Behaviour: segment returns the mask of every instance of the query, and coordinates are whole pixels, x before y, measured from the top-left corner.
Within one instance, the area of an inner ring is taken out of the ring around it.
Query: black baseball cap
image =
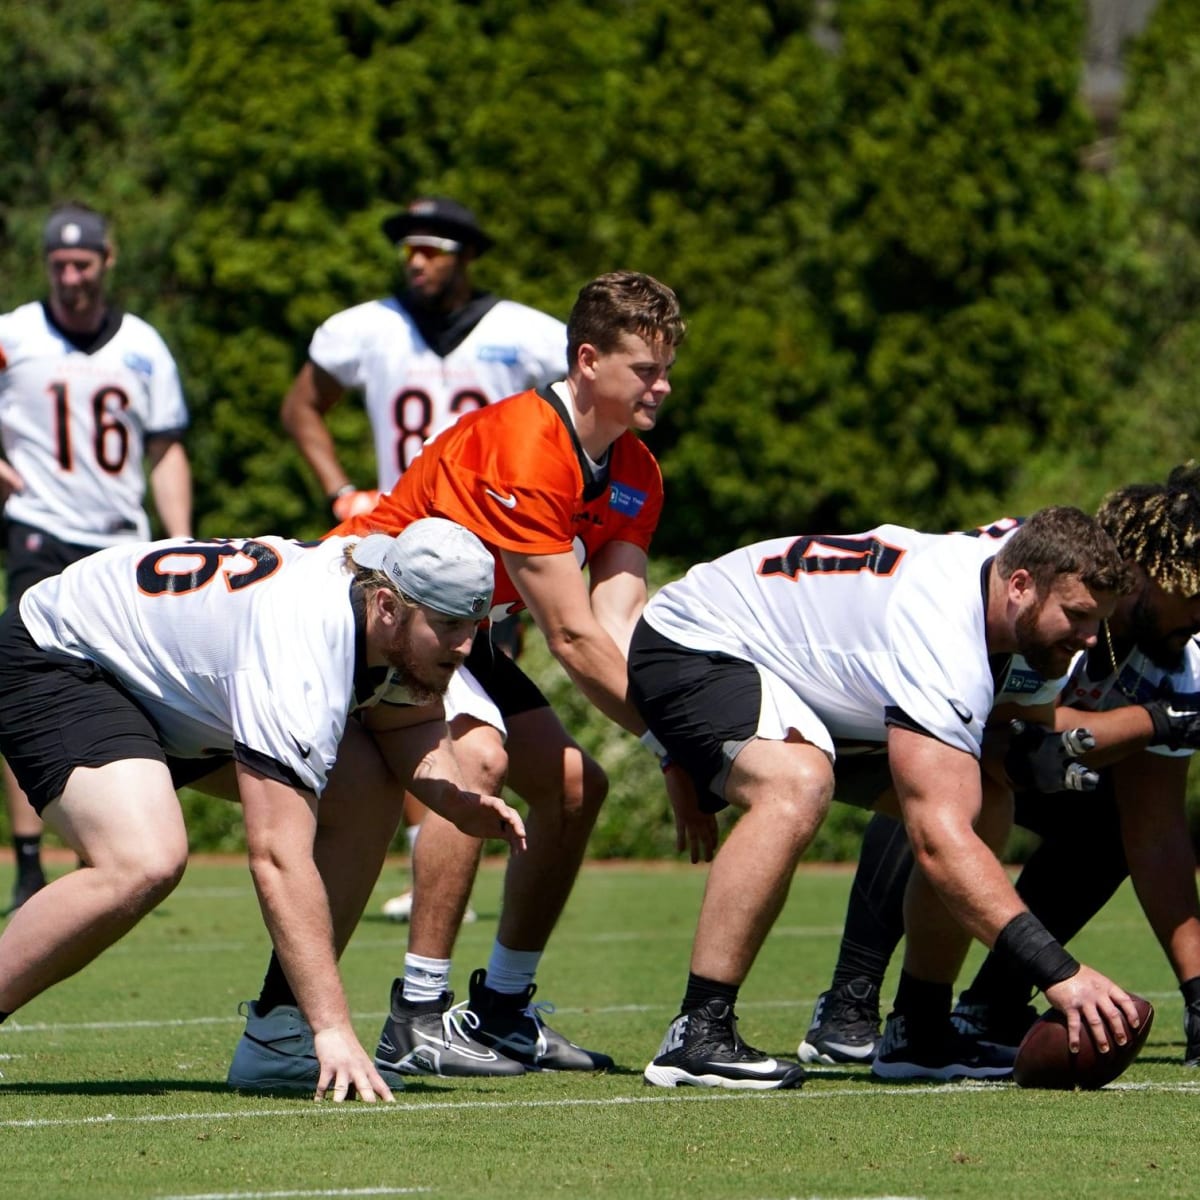
[[[83,249],[105,253],[109,247],[109,239],[107,223],[101,215],[93,210],[79,205],[65,205],[54,210],[47,220],[43,230],[43,251],[48,254],[52,251],[62,249]]]
[[[425,232],[459,241],[472,246],[478,256],[493,245],[493,239],[481,229],[474,213],[468,208],[452,200],[441,197],[422,197],[413,201],[402,211],[391,215],[382,222],[383,233],[395,244],[418,232]]]

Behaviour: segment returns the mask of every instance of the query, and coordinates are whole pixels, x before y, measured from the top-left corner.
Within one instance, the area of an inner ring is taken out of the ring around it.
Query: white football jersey
[[[561,321],[512,301],[498,300],[460,343],[443,358],[430,348],[411,317],[394,297],[361,304],[333,315],[316,330],[309,347],[309,358],[346,388],[362,389],[374,439],[378,489],[389,492],[428,439],[453,423],[462,414],[531,388],[540,387],[566,374],[566,327]]]
[[[143,505],[146,484],[143,460],[147,436],[184,429],[189,424],[176,365],[158,332],[136,316],[124,313],[111,336],[86,352],[75,348],[48,319],[44,304],[34,301],[0,317],[0,437],[6,458],[25,480],[25,490],[8,498],[5,516],[45,531],[72,544],[100,547],[147,539],[150,527]]]
[[[795,692],[819,716],[834,741],[885,741],[887,712],[895,708],[945,743],[978,756],[996,688],[985,639],[985,563],[996,553],[1000,539],[992,536],[930,535],[892,524],[854,535],[783,537],[760,542],[692,568],[685,577],[659,590],[643,612],[648,623],[665,637],[691,649],[722,652],[762,666]]]
[[[1060,703],[1067,707],[1090,711],[1106,711],[1156,699],[1187,695],[1193,702],[1200,693],[1200,646],[1194,638],[1188,643],[1181,668],[1169,672],[1154,665],[1135,647],[1118,666],[1111,658],[1103,632],[1097,645],[1090,653],[1078,655],[1060,696]],[[1147,747],[1150,753],[1176,757],[1188,757],[1194,752],[1190,749],[1172,750],[1164,746]]]
[[[350,709],[360,706],[355,699],[356,623],[350,596],[351,577],[342,566],[344,546],[357,539],[333,538],[309,545],[274,536],[247,540],[190,542],[172,539],[104,550],[31,588],[20,600],[20,616],[38,646],[91,660],[109,671],[140,701],[153,720],[169,754],[191,758],[243,749],[285,765],[305,787],[319,794],[334,763]],[[362,702],[404,702],[389,685],[392,671],[359,672]]]

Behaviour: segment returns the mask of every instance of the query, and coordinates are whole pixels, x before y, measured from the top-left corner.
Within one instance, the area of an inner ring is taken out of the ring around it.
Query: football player
[[[296,992],[296,1007],[268,1024],[253,1005],[229,1081],[235,1087],[300,1090],[344,1101],[353,1089],[362,1100],[391,1099],[391,1090],[355,1036],[336,964],[383,862],[400,810],[393,771],[427,803],[473,835],[502,836],[521,849],[523,822],[503,801],[460,789],[441,699],[491,602],[492,557],[474,535],[449,521],[434,519],[412,523],[402,534],[301,544],[277,537],[211,542],[164,540],[101,551],[37,585],[0,619],[0,747],[48,825],[79,855],[81,866],[32,895],[0,934],[0,1020],[96,958],[173,890],[187,865],[187,838],[175,788],[187,782],[241,801],[251,872],[270,937]],[[356,910],[331,911],[320,872],[342,875]],[[364,727],[387,731],[390,772]],[[277,1054],[270,1038],[285,1021],[291,1030],[289,1055]]]
[[[147,539],[150,526],[143,505],[147,476],[163,531],[172,538],[191,535],[191,476],[182,435],[189,421],[175,362],[159,334],[141,318],[125,312],[108,298],[108,281],[117,256],[107,220],[87,206],[71,204],[55,208],[45,223],[42,240],[49,285],[48,299],[25,304],[0,317],[0,497],[3,505],[7,559],[7,602],[14,605],[27,588],[100,548]],[[16,908],[46,882],[40,859],[41,824],[6,765],[4,779],[18,868],[11,908]]]
[[[1046,794],[1027,785],[1016,792],[1016,821],[1042,839],[1017,880],[1018,894],[1061,943],[1069,941],[1103,905],[1129,873],[1149,920],[1175,970],[1184,998],[1188,1062],[1200,1061],[1200,909],[1194,881],[1196,866],[1186,819],[1185,790],[1189,757],[1200,741],[1200,652],[1192,636],[1200,630],[1200,579],[1196,549],[1200,541],[1200,472],[1192,466],[1176,468],[1166,483],[1122,487],[1105,499],[1097,515],[1134,572],[1135,584],[1103,625],[1099,641],[1076,663],[1053,708],[1042,718],[1062,728],[1084,723],[1097,739],[1097,748],[1084,759],[1100,771],[1100,789],[1085,798]],[[807,1062],[871,1062],[879,1037],[879,985],[904,928],[904,893],[913,860],[901,825],[877,815],[867,827],[832,985],[821,997],[799,1055]],[[1031,981],[991,955],[954,1010],[959,1029],[1012,1055],[1036,1014],[1030,1003]],[[918,1063],[908,1074],[924,1074]]]
[[[497,565],[492,619],[527,609],[559,663],[590,701],[622,727],[640,736],[646,725],[627,699],[625,647],[647,595],[647,553],[664,500],[658,463],[636,435],[653,429],[670,390],[669,375],[685,328],[674,293],[654,278],[630,271],[595,278],[581,289],[568,321],[568,371],[565,379],[469,412],[435,438],[373,511],[339,526],[335,533],[394,532],[427,515],[447,516],[474,531],[490,549]],[[414,854],[414,907],[403,977],[396,979],[375,1062],[393,1070],[456,1076],[522,1074],[526,1068],[589,1071],[611,1067],[610,1056],[578,1046],[547,1025],[533,1001],[536,969],[573,884],[608,783],[602,770],[571,738],[532,680],[481,631],[447,698],[455,751],[472,786],[494,794],[505,780],[528,804],[529,849],[509,863],[498,933],[487,966],[472,973],[468,1006],[460,1020],[448,987],[453,947],[478,865],[482,845],[434,815],[426,820]],[[288,1003],[287,979],[274,962],[267,972],[261,1003]],[[690,787],[683,776],[667,776],[669,790]],[[338,880],[328,882],[335,904]]]
[[[700,809],[684,816],[698,824],[729,803],[742,812],[713,864],[699,917],[684,1000],[645,1076],[649,1083],[763,1089],[795,1087],[804,1079],[801,1065],[754,1050],[739,1035],[734,1012],[738,991],[785,900],[796,864],[826,813],[845,746],[885,745],[896,801],[925,872],[945,906],[972,934],[1037,974],[1053,1003],[1064,1010],[1076,1045],[1081,1023],[1125,1037],[1118,1011],[1137,1017],[1124,990],[1071,958],[1022,906],[995,855],[1009,815],[979,762],[995,689],[992,656],[1018,654],[1044,676],[1064,674],[1076,651],[1094,642],[1129,578],[1110,538],[1075,508],[1044,509],[996,547],[988,537],[919,534],[895,525],[858,535],[779,538],[753,545],[698,566],[650,600],[634,633],[629,655],[630,695],[672,764],[692,777]],[[948,995],[943,1022],[927,1052],[953,1062],[964,1056],[953,1042]],[[959,1072],[986,1079],[1011,1069],[979,1052]],[[919,973],[924,964],[912,963],[914,986],[938,988]]]
[[[312,335],[307,358],[283,401],[280,416],[327,496],[337,521],[370,509],[379,493],[390,490],[420,452],[426,441],[464,414],[521,391],[561,379],[566,365],[566,329],[562,322],[535,309],[475,288],[471,278],[472,264],[494,244],[470,209],[446,197],[421,197],[383,221],[383,232],[398,252],[402,284],[394,295],[362,303],[330,316]],[[351,390],[361,392],[374,439],[376,466],[375,488],[359,490],[343,467],[325,420],[327,413]],[[514,619],[495,628],[492,637],[514,656],[519,652],[521,625]],[[411,891],[385,901],[383,914],[396,921],[410,918]],[[423,813],[410,799],[405,812],[410,847],[417,836]]]

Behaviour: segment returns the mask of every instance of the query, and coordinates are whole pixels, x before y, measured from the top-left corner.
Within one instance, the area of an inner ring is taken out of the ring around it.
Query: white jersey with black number
[[[1106,711],[1174,696],[1187,696],[1190,705],[1200,696],[1200,646],[1194,638],[1187,644],[1182,664],[1172,672],[1156,666],[1135,648],[1118,664],[1114,663],[1104,634],[1089,653],[1079,655],[1060,695],[1060,704],[1070,708],[1091,711]],[[1191,749],[1172,750],[1164,745],[1147,747],[1150,753],[1173,757],[1187,757],[1195,752]]]
[[[19,604],[20,617],[38,646],[94,661],[115,676],[141,703],[155,723],[167,752],[184,758],[231,752],[249,762],[262,755],[286,766],[302,785],[320,794],[336,757],[348,714],[355,705],[356,624],[350,596],[351,577],[342,566],[344,546],[355,539],[333,538],[312,545],[268,536],[260,539],[205,543],[168,540],[103,550],[28,590]],[[391,698],[382,686],[368,702]]]
[[[760,542],[691,569],[685,577],[659,590],[643,612],[648,623],[662,635],[691,649],[721,652],[760,665],[781,680],[815,711],[835,741],[885,741],[889,715],[906,718],[945,743],[978,756],[996,688],[985,639],[985,565],[997,551],[998,539],[989,536],[929,535],[892,524],[855,535],[784,537]]]
[[[555,318],[512,301],[498,300],[459,344],[443,358],[428,346],[413,320],[395,297],[364,303],[333,315],[316,330],[309,347],[309,358],[345,388],[361,389],[373,433],[379,490],[389,491],[420,451],[425,442],[467,412],[528,389],[543,386],[564,376],[566,369],[566,326]]]
[[[175,362],[157,331],[136,316],[122,313],[110,336],[86,351],[77,349],[49,319],[44,305],[34,301],[0,317],[0,438],[6,458],[24,479],[24,490],[9,497],[4,512],[9,519],[31,525],[72,544],[100,547],[147,539],[150,527],[143,506],[145,487],[143,457],[148,436],[183,430],[189,422]]]

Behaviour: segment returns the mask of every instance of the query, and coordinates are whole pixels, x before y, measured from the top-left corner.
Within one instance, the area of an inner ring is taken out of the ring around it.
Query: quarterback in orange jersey
[[[567,379],[467,414],[428,444],[393,490],[373,510],[342,523],[334,533],[397,532],[419,518],[436,515],[459,522],[478,536],[496,557],[493,618],[526,608],[558,662],[595,707],[658,751],[627,694],[626,652],[633,627],[647,601],[647,552],[664,500],[659,466],[635,435],[652,429],[670,389],[669,374],[685,330],[675,293],[648,275],[616,271],[584,285],[568,319]],[[484,627],[446,694],[446,712],[466,786],[494,795],[506,783],[528,803],[527,850],[509,861],[497,938],[486,968],[473,971],[468,1002],[455,1007],[448,987],[453,946],[470,896],[482,845],[436,814],[427,817],[414,849],[414,900],[403,977],[395,980],[375,1063],[394,1072],[448,1076],[517,1075],[528,1069],[603,1070],[613,1065],[607,1054],[584,1049],[545,1024],[533,1000],[535,971],[569,894],[608,785],[603,770],[571,738],[532,680],[491,642]],[[273,958],[256,1009],[295,1012],[285,976]],[[695,809],[690,778],[673,768],[663,773],[676,812]],[[708,826],[688,828],[693,857],[712,851]],[[374,735],[389,763],[389,734],[376,719]],[[277,1052],[285,1056],[295,1039],[281,1029]],[[327,879],[331,905],[339,905],[340,880]]]
[[[624,429],[608,450],[603,470],[597,471],[580,442],[566,401],[553,386],[504,399],[501,415],[484,418],[483,408],[462,417],[451,432],[429,444],[393,493],[383,496],[374,510],[340,525],[339,532],[401,528],[424,515],[436,512],[467,526],[495,550],[530,555],[575,554],[578,566],[588,566],[606,545],[620,540],[647,552],[661,511],[663,495],[661,476],[656,460],[637,438]],[[526,607],[521,592],[505,570],[503,554],[497,556],[497,585],[490,616],[496,621]]]

